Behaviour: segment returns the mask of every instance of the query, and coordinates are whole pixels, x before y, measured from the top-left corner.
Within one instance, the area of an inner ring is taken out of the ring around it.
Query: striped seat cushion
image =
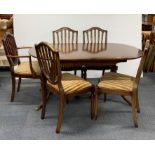
[[[32,75],[30,68],[29,62],[21,62],[20,65],[19,64],[15,70],[16,75],[17,74],[24,75]],[[34,70],[37,75],[40,75],[40,69],[39,65],[37,61],[33,61],[32,64],[32,66]]]
[[[85,80],[80,77],[67,73],[63,73],[65,74],[62,74],[62,80],[61,80],[64,91],[67,94],[71,94],[77,92],[79,92],[83,90],[92,86],[93,85],[89,82]],[[56,89],[54,90],[59,91],[58,86],[59,85],[55,85],[51,84],[48,80],[47,83],[47,85],[49,89]]]
[[[118,73],[115,73],[111,72],[109,73],[105,73],[98,84],[99,87],[104,89],[113,90],[118,90],[125,91],[129,92],[132,91],[133,87],[133,85],[135,78],[130,76]]]

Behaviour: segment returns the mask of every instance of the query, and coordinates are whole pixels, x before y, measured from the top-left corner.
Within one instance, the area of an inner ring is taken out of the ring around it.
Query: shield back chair
[[[12,82],[12,87],[11,102],[13,102],[15,97],[16,89],[16,78],[20,79],[18,81],[17,93],[20,89],[21,79],[24,78],[39,78],[40,76],[40,70],[39,65],[37,61],[33,61],[31,60],[31,56],[27,55],[28,56],[19,56],[18,53],[18,49],[28,49],[31,47],[17,47],[16,42],[14,37],[12,33],[7,32],[5,35],[3,40],[2,40],[6,56],[8,60],[10,67]],[[21,58],[25,58],[29,60],[28,61],[22,62],[20,60]]]
[[[61,50],[61,52],[67,52],[65,53],[72,51],[76,51],[78,46],[77,47],[78,39],[78,31],[72,29],[68,27],[63,27],[61,28],[60,28],[52,32],[53,34],[53,47],[55,48],[57,45]],[[72,66],[68,67],[62,66],[62,70],[66,71],[70,70],[74,70],[74,71],[75,76],[77,71],[76,67],[75,70]],[[63,47],[62,45],[63,43]],[[64,47],[65,45],[65,49]]]
[[[100,28],[101,27],[92,27],[88,29],[83,31],[83,47],[90,47],[94,49],[92,50],[91,48],[90,51],[95,52],[96,52],[95,47],[98,48],[104,49],[103,48],[102,44],[106,50],[107,46],[107,39],[108,31]],[[110,66],[102,67],[97,67],[97,66],[94,68],[91,67],[90,69],[101,70],[102,70],[102,75],[103,75],[106,69],[110,69],[111,71],[116,72],[117,70],[117,66],[115,65],[108,65]],[[87,76],[87,69],[88,69],[90,68],[84,67],[83,68],[83,72],[85,80]],[[98,52],[98,49],[97,50]]]
[[[101,77],[99,82],[95,89],[95,119],[97,119],[98,103],[98,94],[100,93],[104,93],[105,95],[104,101],[106,101],[106,94],[112,94],[119,95],[131,106],[132,110],[132,117],[134,124],[135,127],[138,127],[137,116],[137,112],[139,113],[140,111],[138,95],[138,87],[140,79],[141,74],[143,70],[143,66],[148,52],[148,48],[147,50],[146,48],[141,59],[137,72],[136,77],[134,77],[118,73],[111,72],[107,73],[106,73]],[[128,99],[127,96],[131,96],[131,100]]]
[[[60,133],[61,126],[63,117],[64,106],[66,98],[71,96],[78,95],[91,92],[91,120],[94,116],[94,107],[93,101],[94,97],[94,89],[93,85],[89,82],[83,79],[82,78],[69,73],[61,73],[61,69],[59,56],[59,52],[50,47],[47,43],[43,42],[42,42],[37,45],[35,45],[35,47],[37,54],[37,58],[40,66],[41,72],[41,81],[43,105],[41,115],[41,119],[44,119],[45,117],[46,106],[47,100],[47,93],[48,91],[54,94],[59,96],[59,102],[58,119],[57,124],[56,133]]]

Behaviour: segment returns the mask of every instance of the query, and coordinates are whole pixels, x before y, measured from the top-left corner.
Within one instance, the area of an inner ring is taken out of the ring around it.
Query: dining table
[[[136,59],[141,57],[143,53],[139,48],[130,45],[117,43],[84,43],[79,43],[71,44],[73,43],[54,44],[50,44],[49,42],[50,47],[59,52],[60,61],[62,69],[63,70],[68,70],[81,69],[82,67],[86,69],[98,70],[99,69],[106,69],[106,67],[110,66],[114,66],[113,70],[114,72],[118,69],[114,67],[121,62],[125,62],[128,60]],[[37,58],[37,55],[34,47],[29,50],[29,54],[33,57]],[[83,75],[83,72],[81,76],[82,77],[86,78],[87,75]]]
[[[85,80],[86,78],[86,72],[82,72],[82,68],[85,70],[91,69],[94,70],[105,69],[109,67],[110,66],[114,66],[114,68],[110,71],[116,72],[117,68],[116,67],[117,64],[121,62],[125,62],[129,60],[140,58],[143,54],[142,50],[136,47],[130,45],[118,43],[80,43],[70,44],[72,43],[54,44],[48,43],[50,47],[54,50],[59,52],[60,62],[62,70],[68,70],[81,69],[81,78],[82,76]],[[29,50],[29,53],[32,57],[37,58],[37,54],[35,49],[34,47]],[[41,103],[37,109],[37,110],[41,109],[42,105]]]

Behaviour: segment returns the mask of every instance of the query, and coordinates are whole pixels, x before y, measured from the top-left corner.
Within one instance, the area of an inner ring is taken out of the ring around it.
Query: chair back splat
[[[16,66],[16,65],[20,64],[20,62],[19,58],[8,57],[8,55],[11,56],[18,56],[18,51],[14,36],[13,35],[13,34],[6,32],[6,35],[5,35],[3,40],[2,40],[4,47],[6,55],[10,65],[12,66]]]
[[[55,43],[59,44],[66,43],[64,44],[69,43],[76,43],[77,45],[78,41],[78,31],[72,29],[68,27],[63,27],[54,31],[53,32],[53,44],[55,44]]]
[[[42,42],[37,45],[35,45],[36,50],[37,52],[37,56],[38,60],[41,70],[46,78],[53,84],[58,84],[59,81],[61,81],[61,70],[60,66],[59,53],[50,47],[47,43]]]
[[[108,34],[107,30],[102,29],[98,27],[94,27],[90,28],[86,30],[83,31],[83,41],[84,45],[86,43],[98,43],[102,44],[103,43],[107,43],[107,32]]]

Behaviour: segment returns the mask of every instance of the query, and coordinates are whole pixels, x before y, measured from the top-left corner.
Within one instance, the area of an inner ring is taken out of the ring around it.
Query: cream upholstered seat
[[[101,78],[99,84],[98,82],[98,86],[104,89],[115,90],[125,91],[129,92],[127,91],[132,91],[135,78],[131,76],[126,75],[118,73],[117,74],[112,72],[108,73],[104,73],[106,74]]]
[[[76,76],[72,74],[67,73],[63,73],[65,74],[62,74],[62,81],[61,79],[62,86],[64,90],[65,93],[67,94],[71,94],[76,92],[77,93],[79,91],[81,91],[88,88],[89,87],[93,86],[92,85],[91,83],[85,80],[80,77]],[[54,90],[59,91],[58,85],[54,85],[52,84],[48,81],[47,80],[47,85],[49,89],[56,89]]]
[[[30,63],[28,62],[21,62],[16,68],[15,70],[15,74],[24,75],[22,74],[27,75],[32,75],[32,73],[30,67]],[[32,64],[33,69],[37,76],[38,75],[39,77],[41,70],[40,72],[40,68],[39,65],[37,61],[33,61]]]

